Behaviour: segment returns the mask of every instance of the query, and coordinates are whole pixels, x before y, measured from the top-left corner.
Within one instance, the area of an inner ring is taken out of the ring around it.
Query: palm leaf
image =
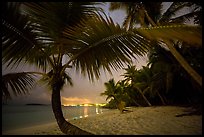
[[[172,42],[179,41],[177,40],[185,42],[192,46],[196,46],[201,47],[202,45],[202,37],[201,26],[196,26],[178,25],[174,25],[176,26],[172,26],[167,27],[167,29],[164,25],[161,29],[161,25],[160,27],[152,27],[155,29],[150,32],[146,31],[139,31],[143,33],[143,37],[145,35],[146,39],[148,37],[153,40],[158,40],[164,44],[169,49],[172,54],[183,68],[187,71],[190,76],[201,86],[202,86],[202,78],[188,63],[180,54],[175,48],[170,41],[175,40]],[[171,29],[169,29],[169,27],[173,28]],[[161,31],[158,30],[160,29]],[[163,31],[166,30],[165,32]],[[167,31],[168,30],[170,31]]]
[[[137,55],[143,56],[146,53],[150,45],[150,41],[159,40],[161,39],[180,40],[188,43],[195,46],[201,46],[202,42],[202,35],[200,26],[175,25],[155,27],[148,28],[134,29],[131,31],[126,31],[118,25],[115,25],[111,19],[106,17],[106,19],[99,15],[95,15],[93,20],[91,19],[86,22],[82,25],[72,29],[67,28],[64,32],[64,36],[70,39],[74,46],[71,51],[72,55],[71,61],[72,61],[77,70],[81,70],[81,73],[85,75],[86,73],[92,81],[95,75],[97,79],[100,75],[99,68],[110,71],[110,69],[117,69],[122,67],[124,62],[129,64],[129,58],[134,57]]]
[[[31,30],[29,27],[29,21],[27,17],[23,15],[20,14],[20,4],[18,3],[6,3],[5,7],[6,9],[3,14],[4,15],[2,19],[3,30],[2,33],[2,40],[3,62],[11,61],[10,62],[10,63],[15,62],[17,65],[23,58],[23,56],[33,48],[35,40],[34,41],[35,37],[31,32],[30,34]],[[22,46],[22,45],[26,45],[27,46]]]
[[[33,74],[28,73],[24,72],[20,72],[18,73],[12,73],[6,74],[2,76],[2,97],[6,99],[11,99],[11,92],[9,90],[9,86],[11,87],[12,91],[15,96],[24,94],[28,94],[30,89],[32,89],[34,87],[35,83],[35,78],[34,80],[35,75]]]
[[[44,73],[39,81],[40,84],[45,85],[52,90],[52,87],[55,82],[56,84],[56,78],[54,76],[53,70],[49,71],[51,72],[45,73]],[[67,72],[65,70],[64,74],[63,72],[61,77],[60,77],[62,81],[60,82],[63,82],[59,84],[61,84],[61,87],[62,89],[64,84],[70,84],[68,85],[73,86],[73,82],[71,78]]]
[[[176,13],[176,12],[187,6],[188,7],[192,6],[194,4],[190,2],[173,2],[168,9],[164,12],[162,16],[159,20],[160,23],[166,22],[170,22],[169,21],[173,15],[174,16]]]
[[[54,41],[57,36],[60,37],[59,32],[61,35],[61,30],[63,30],[64,26],[71,25],[75,24],[82,16],[86,15],[90,15],[93,10],[96,9],[90,2],[86,3],[85,1],[80,3],[65,3],[67,4],[59,3],[22,3],[24,4],[16,3],[5,3],[4,11],[2,21],[3,27],[2,44],[3,58],[3,62],[9,62],[7,66],[13,65],[13,66],[17,65],[21,62],[27,63],[28,62],[33,64],[34,63],[46,72],[47,66],[54,65],[53,61],[51,60],[50,55],[53,54],[53,50],[55,50],[53,47]],[[67,17],[64,13],[70,14]],[[22,14],[22,8],[24,11]],[[65,12],[67,9],[69,12]]]
[[[122,68],[124,63],[130,63],[130,58],[135,56],[135,54],[142,56],[147,52],[149,45],[149,41],[145,41],[142,37],[126,30],[113,22],[112,19],[107,17],[103,18],[100,14],[96,14],[92,19],[90,19],[83,24],[79,25],[75,28],[70,29],[70,28],[65,29],[64,33],[64,37],[67,37],[73,44],[73,50],[67,51],[73,54],[71,61],[73,61],[73,65],[76,66],[77,70],[81,69],[82,74],[88,74],[89,78],[93,80],[94,74],[97,79],[100,75],[99,69],[102,67],[105,71],[106,70],[110,71],[111,68],[115,69]]]
[[[5,9],[2,20],[3,29],[2,34],[2,58],[3,63],[7,63],[8,65],[6,66],[16,66],[22,62],[26,63],[28,62],[37,64],[37,65],[45,71],[46,69],[52,62],[49,58],[49,55],[44,51],[45,49],[44,45],[39,41],[37,36],[35,32],[32,27],[31,28],[32,23],[27,16],[21,13],[20,8],[21,5],[18,3],[6,3],[5,8]]]
[[[177,40],[182,41],[188,43],[189,45],[201,47],[202,45],[202,26],[198,26],[182,25],[170,25],[168,26],[163,26],[153,27],[147,28],[135,29],[136,32],[143,36],[152,40],[162,40],[160,39]]]
[[[23,3],[25,13],[31,16],[31,20],[36,23],[32,25],[39,31],[38,36],[43,35],[42,37],[46,37],[46,36],[53,39],[54,40],[61,38],[61,33],[65,27],[69,26],[73,26],[77,25],[78,22],[80,22],[81,18],[85,18],[91,16],[94,12],[96,10],[102,10],[100,9],[95,7],[92,2],[57,2],[59,3],[53,2],[36,2],[38,3],[32,2],[33,3],[28,2],[30,3]]]
[[[201,11],[194,11],[196,12],[192,12],[181,16],[170,19],[170,21],[168,22],[173,23],[182,23],[188,19],[189,21],[192,17],[193,18],[201,13],[199,12]]]

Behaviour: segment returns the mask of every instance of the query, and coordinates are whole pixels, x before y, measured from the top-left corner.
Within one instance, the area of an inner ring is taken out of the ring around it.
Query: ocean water
[[[12,130],[15,129],[33,126],[36,125],[49,123],[54,122],[56,121],[53,114],[51,105],[4,105],[2,107],[2,131]],[[67,106],[62,108],[65,119],[69,120],[82,118],[102,113],[108,109],[104,109],[98,106]]]

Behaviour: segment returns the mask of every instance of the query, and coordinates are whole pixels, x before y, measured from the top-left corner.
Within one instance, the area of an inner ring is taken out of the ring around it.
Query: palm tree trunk
[[[169,102],[164,94],[163,98],[167,105],[169,104]]]
[[[77,127],[66,121],[63,115],[61,105],[60,90],[60,86],[59,88],[58,84],[55,84],[55,86],[53,86],[52,99],[52,108],[55,118],[60,129],[64,134],[71,135],[92,135],[92,134],[81,129]]]
[[[202,78],[189,64],[181,55],[169,41],[166,40],[164,41],[167,46],[168,47],[170,51],[176,59],[180,64],[188,73],[202,88]]]
[[[167,105],[166,104],[163,98],[157,90],[157,95],[158,95],[163,105]]]
[[[148,100],[144,95],[142,91],[140,89],[140,87],[139,89],[136,85],[135,87],[139,92],[142,96],[145,101],[148,105],[148,106],[152,106],[150,102]]]
[[[136,105],[140,107],[142,105],[138,104],[134,99],[132,100],[135,104]]]
[[[119,99],[115,97],[117,96],[113,95],[112,96],[116,102],[116,106],[118,110],[119,108],[120,112],[124,112],[123,111],[125,107],[122,103],[122,101],[118,100]]]

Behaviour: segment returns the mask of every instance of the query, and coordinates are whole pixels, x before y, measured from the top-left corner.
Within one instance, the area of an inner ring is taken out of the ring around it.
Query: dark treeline
[[[125,102],[125,106],[141,106],[164,105],[175,105],[200,106],[202,100],[202,96],[201,87],[196,83],[192,79],[186,72],[179,64],[168,50],[157,45],[148,53],[148,64],[142,68],[138,70],[135,65],[130,65],[125,69],[125,73],[123,74],[124,78],[117,82],[112,79],[105,83],[106,91],[100,94],[107,96],[107,100],[110,99],[110,100],[106,107],[111,108],[117,108],[118,104],[121,104],[121,102]],[[186,43],[183,47],[178,44],[174,46],[186,59],[191,66],[202,76],[202,63],[201,65],[202,57],[202,52],[201,48],[190,48]]]

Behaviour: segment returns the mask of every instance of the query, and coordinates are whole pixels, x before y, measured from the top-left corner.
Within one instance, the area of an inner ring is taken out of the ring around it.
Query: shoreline
[[[152,107],[127,107],[128,112],[121,113],[115,109],[111,109],[101,114],[98,114],[79,119],[75,120],[70,120],[69,122],[78,127],[82,129],[97,135],[202,135],[202,115],[187,115],[176,117],[190,111],[190,107],[166,106],[154,106]],[[6,131],[1,134],[6,135],[64,135],[59,129],[56,122],[25,128],[18,129],[10,131]]]

